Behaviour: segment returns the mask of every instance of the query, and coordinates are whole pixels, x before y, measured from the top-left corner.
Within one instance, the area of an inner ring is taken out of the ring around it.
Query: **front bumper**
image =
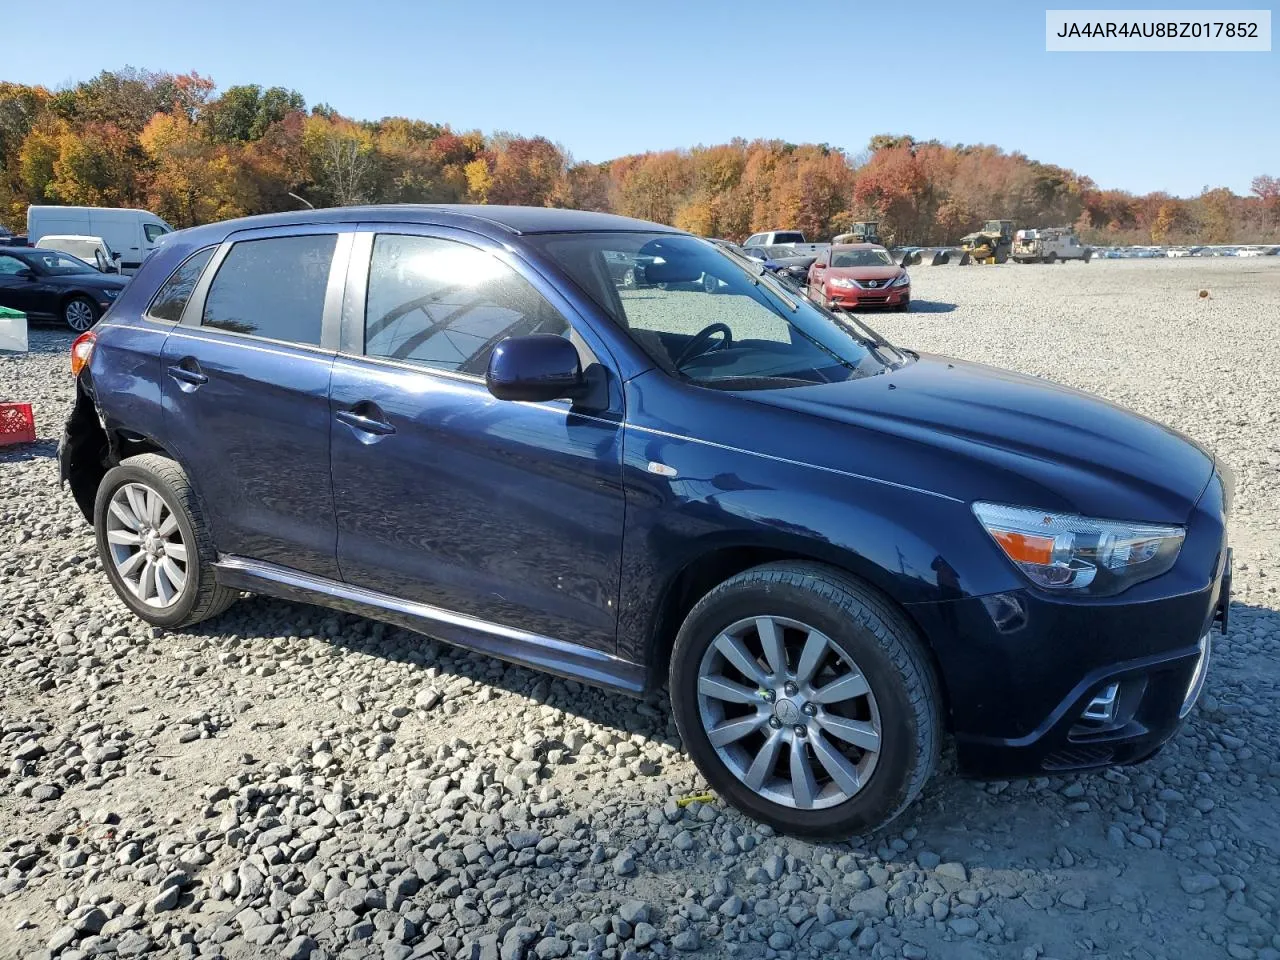
[[[1070,599],[1027,588],[990,596],[908,605],[941,662],[961,772],[974,777],[1007,777],[1135,763],[1147,759],[1172,737],[1200,694],[1210,661],[1211,636],[1217,627],[1225,633],[1230,597],[1230,551],[1226,545],[1224,487],[1216,473],[1192,514],[1175,570],[1110,598]]]
[[[871,306],[897,306],[910,302],[910,285],[902,287],[888,287],[877,289],[845,288],[829,288],[828,299],[835,305],[852,309]]]

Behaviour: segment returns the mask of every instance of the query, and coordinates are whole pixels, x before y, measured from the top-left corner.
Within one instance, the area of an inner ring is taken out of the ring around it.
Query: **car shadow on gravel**
[[[57,454],[58,440],[46,439],[10,448],[0,447],[0,463],[11,463],[56,458]]]
[[[28,350],[26,355],[52,354],[69,353],[70,347],[77,335],[72,331],[59,328],[42,328],[38,326],[28,326]],[[25,354],[3,354],[2,356],[12,359],[21,359]]]
[[[957,310],[957,304],[943,301],[936,301],[913,299],[910,304],[908,313],[949,313]]]
[[[280,638],[281,632],[254,630],[254,623],[287,624],[289,635],[318,640],[344,650],[392,662],[437,669],[438,674],[433,680],[424,676],[416,692],[433,686],[444,691],[460,678],[541,703],[588,722],[679,748],[663,690],[638,699],[508,662],[380,621],[322,607],[252,594],[241,599],[223,615],[188,628],[188,632],[216,641],[232,633],[251,641],[257,633],[263,641]],[[521,732],[513,729],[513,739]]]

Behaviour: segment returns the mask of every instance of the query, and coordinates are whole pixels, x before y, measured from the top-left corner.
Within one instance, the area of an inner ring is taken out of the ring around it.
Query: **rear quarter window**
[[[240,241],[233,245],[221,264],[211,284],[204,306],[202,325],[236,333],[307,345],[319,345],[327,284],[336,242],[334,233]]]
[[[196,284],[212,256],[214,248],[210,247],[191,254],[160,287],[147,310],[147,315],[151,318],[175,323],[179,322]]]

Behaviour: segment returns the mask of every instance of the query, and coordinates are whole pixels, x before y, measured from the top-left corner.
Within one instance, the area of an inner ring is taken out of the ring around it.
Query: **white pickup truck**
[[[829,248],[831,244],[823,243],[807,243],[801,231],[769,231],[754,234],[743,243],[742,247],[749,250],[753,248],[785,246],[794,248],[796,256],[816,256],[821,252]]]

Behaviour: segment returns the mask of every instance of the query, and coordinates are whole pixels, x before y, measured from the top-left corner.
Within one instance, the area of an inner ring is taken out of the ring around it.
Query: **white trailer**
[[[1073,232],[1068,228],[1020,229],[1015,234],[1011,257],[1018,263],[1051,263],[1068,260],[1088,261],[1092,254],[1092,249],[1081,244]]]

